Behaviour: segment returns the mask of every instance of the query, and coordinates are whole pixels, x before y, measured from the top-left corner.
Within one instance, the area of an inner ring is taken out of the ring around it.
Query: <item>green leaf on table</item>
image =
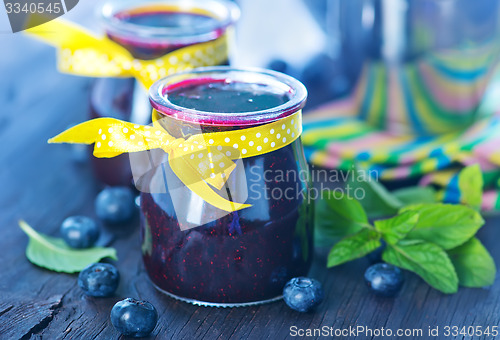
[[[348,192],[362,192],[364,197],[358,200],[370,217],[383,217],[395,215],[404,204],[386,189],[382,184],[378,183],[377,179],[371,177],[357,176],[349,176],[349,180],[346,184],[346,188]]]
[[[478,210],[481,208],[482,199],[483,191],[483,185],[484,185],[482,172],[480,166],[477,164],[466,167],[459,173],[458,180],[458,185],[460,190],[461,196],[461,202],[474,208]]]
[[[472,238],[464,244],[456,248],[449,250],[448,254],[456,270],[459,280],[460,285],[474,288],[492,285],[496,276],[496,268],[495,263],[488,251],[477,238]]]
[[[44,268],[58,272],[72,273],[79,272],[91,263],[98,262],[102,259],[108,257],[117,261],[116,250],[113,248],[106,248],[98,247],[79,250],[68,247],[62,239],[52,237],[38,233],[25,222],[21,220],[19,223],[20,228],[29,236],[29,242],[26,251],[27,258],[34,264]]]
[[[414,272],[435,289],[447,294],[456,293],[458,289],[458,278],[452,263],[445,251],[438,246],[428,242],[416,240],[408,241],[404,240],[395,245],[388,245],[382,256],[383,260],[398,267]]]
[[[396,190],[391,193],[401,202],[405,205],[409,205],[425,203],[433,203],[437,202],[436,190],[430,187],[413,186],[415,187],[409,187]]]
[[[434,243],[447,250],[454,248],[464,243],[476,234],[484,223],[484,221],[480,214],[475,210],[466,206],[461,205],[441,204],[423,204],[419,205],[408,206],[402,209],[400,213],[411,211],[419,214],[419,218],[415,227],[407,234],[406,239],[421,240]]]
[[[332,267],[362,257],[375,250],[381,246],[381,241],[380,243],[381,236],[378,232],[372,229],[363,229],[357,233],[343,239],[334,245],[328,256],[327,267]]]
[[[384,240],[391,244],[395,244],[404,238],[417,223],[419,218],[418,213],[412,211],[408,211],[389,219],[381,220],[374,221],[374,225],[377,230],[383,234]]]
[[[335,191],[323,191],[322,198],[316,201],[315,214],[315,241],[318,246],[330,246],[335,242],[344,237],[355,233],[362,229],[364,226],[368,225],[368,218],[363,208],[359,202],[354,199],[348,197],[342,193]]]

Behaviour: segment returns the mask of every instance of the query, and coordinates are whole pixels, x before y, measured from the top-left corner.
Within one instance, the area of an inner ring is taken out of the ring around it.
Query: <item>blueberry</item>
[[[144,337],[149,335],[153,330],[157,323],[158,315],[154,306],[150,303],[146,301],[141,301],[130,298],[128,298],[116,303],[113,307],[110,315],[111,321],[116,330],[125,336],[134,337]]]
[[[304,277],[298,277],[290,280],[285,286],[283,290],[283,295],[285,303],[291,308],[300,312],[307,312],[312,310],[321,303],[324,297],[324,293],[321,284],[315,279]]]
[[[78,279],[78,284],[80,287],[87,295],[95,297],[104,297],[111,296],[116,290],[118,286],[120,277],[118,270],[113,265],[105,263],[95,263],[88,266],[80,272]]]
[[[371,266],[366,270],[364,277],[365,277],[365,281],[368,286],[375,294],[388,297],[393,296],[401,289],[404,280],[402,271],[398,268],[392,265],[384,263],[379,263]]]
[[[98,227],[95,221],[88,217],[82,216],[73,216],[65,219],[62,223],[60,229],[61,236],[68,245],[73,248],[88,248],[93,246],[97,240],[99,236],[100,232]]]
[[[135,208],[135,198],[131,190],[126,187],[110,187],[112,188],[107,188],[100,192],[97,197],[95,202],[96,214],[102,220],[109,223],[116,223],[125,222],[131,219],[133,216]]]

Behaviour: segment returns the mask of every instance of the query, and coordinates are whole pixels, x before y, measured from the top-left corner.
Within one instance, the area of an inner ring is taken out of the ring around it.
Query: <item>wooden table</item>
[[[311,329],[326,326],[338,330],[361,326],[373,329],[423,329],[423,339],[428,339],[428,328],[439,326],[443,339],[443,326],[500,326],[500,282],[496,281],[492,287],[481,289],[461,289],[456,295],[446,296],[432,289],[413,274],[407,273],[403,290],[397,298],[379,298],[369,293],[362,280],[363,272],[370,263],[365,258],[334,269],[326,270],[324,256],[316,256],[311,275],[323,283],[326,293],[325,301],[314,314],[302,314],[292,311],[282,302],[247,308],[223,309],[198,307],[171,299],[156,291],[148,281],[140,256],[140,244],[136,220],[127,227],[108,229],[104,241],[118,250],[118,268],[123,278],[115,297],[99,299],[86,297],[77,285],[76,275],[59,274],[33,266],[24,255],[27,239],[16,223],[23,218],[36,229],[47,234],[56,235],[61,221],[70,215],[83,214],[94,216],[93,202],[100,185],[93,179],[89,163],[74,163],[69,146],[46,144],[47,140],[73,123],[82,121],[87,117],[89,80],[56,73],[54,51],[50,48],[17,35],[3,34],[0,39],[4,48],[0,57],[0,191],[0,339],[115,339],[119,337],[109,321],[109,313],[115,302],[128,296],[152,301],[160,313],[159,322],[151,337],[157,339],[231,338],[280,339],[294,335],[293,329]],[[478,235],[500,264],[500,218],[491,218]],[[357,339],[371,338],[360,334]]]

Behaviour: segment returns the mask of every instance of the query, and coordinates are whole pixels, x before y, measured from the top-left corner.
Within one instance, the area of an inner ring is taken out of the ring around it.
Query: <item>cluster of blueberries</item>
[[[149,335],[157,325],[158,315],[155,307],[147,301],[140,301],[132,298],[128,298],[116,303],[112,309],[110,316],[112,325],[123,335],[133,337],[143,337]],[[99,219],[107,223],[120,223],[128,221],[133,217],[135,209],[135,202],[133,192],[127,187],[113,187],[105,189],[97,196],[95,204],[96,214]],[[120,274],[114,265],[106,263],[93,263],[80,272],[78,279],[78,285],[86,295],[94,297],[107,297],[114,294],[119,284]],[[288,281],[283,290],[283,297],[285,302],[290,308],[299,312],[309,312],[313,310],[323,301],[324,292],[320,283],[315,279],[304,277],[297,277]],[[60,229],[61,234],[66,243],[73,248],[88,248],[94,246],[100,234],[100,230],[97,224],[93,219],[83,216],[72,216],[64,220]],[[365,281],[370,289],[377,295],[388,296],[394,296],[401,288],[403,281],[403,276],[400,268],[384,263],[378,263],[369,267],[365,273]]]
[[[110,316],[111,322],[117,331],[126,336],[133,337],[143,337],[149,335],[153,330],[157,324],[158,316],[156,309],[150,302],[127,298],[118,302],[113,306]],[[112,264],[104,263],[95,263],[90,265],[80,272],[78,279],[78,285],[84,291],[86,295],[94,297],[108,297],[114,294],[119,284],[120,276],[118,270]]]
[[[286,304],[294,310],[301,312],[308,312],[313,310],[322,302],[324,295],[321,285],[317,280],[305,277],[298,277],[290,280],[285,286],[283,293],[283,297]],[[364,276],[366,284],[373,293],[380,296],[389,297],[395,296],[400,290],[404,281],[403,273],[398,267],[385,263],[377,263],[370,266],[365,272]]]
[[[126,187],[113,187],[105,189],[99,193],[95,201],[95,209],[97,217],[104,222],[113,224],[125,222],[129,221],[133,217],[135,210],[135,200],[132,191]],[[61,236],[68,245],[73,248],[88,248],[93,246],[99,237],[100,231],[98,226],[94,220],[88,217],[82,216],[72,216],[64,220],[60,229]]]
[[[110,318],[113,325],[122,335],[133,337],[143,337],[149,335],[156,326],[158,317],[157,311],[150,302],[127,298],[116,303],[111,311]],[[100,220],[112,224],[126,222],[133,217],[135,209],[135,202],[133,193],[128,187],[114,187],[105,189],[98,194],[95,203],[96,214]],[[106,263],[93,263],[80,272],[78,279],[78,285],[86,295],[94,297],[108,297],[114,294],[119,284],[120,274],[114,265]],[[94,220],[85,216],[72,216],[64,220],[60,228],[61,236],[70,247],[81,249],[94,246],[100,234],[100,229]]]

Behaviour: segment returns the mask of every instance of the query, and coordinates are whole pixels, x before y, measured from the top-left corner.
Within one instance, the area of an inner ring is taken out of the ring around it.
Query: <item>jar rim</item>
[[[143,1],[139,3],[135,0],[113,0],[105,2],[100,8],[100,16],[107,33],[118,36],[129,36],[139,38],[145,41],[152,42],[163,42],[167,41],[171,44],[189,44],[203,42],[215,39],[228,27],[234,24],[240,18],[240,11],[238,6],[233,2],[226,0],[192,0],[188,1],[178,0],[153,0]],[[116,16],[121,12],[133,11],[142,9],[146,10],[157,9],[169,10],[181,13],[189,13],[205,15],[214,18],[214,22],[202,25],[185,27],[159,27],[149,26],[128,22]]]
[[[236,68],[229,66],[213,66],[197,68],[173,74],[157,81],[150,87],[149,94],[151,104],[160,114],[184,121],[202,123],[208,125],[225,125],[230,121],[237,122],[237,125],[252,125],[279,120],[296,112],[305,106],[307,95],[307,91],[304,85],[296,79],[280,72],[259,68]],[[228,79],[249,84],[256,84],[271,86],[290,94],[289,100],[280,105],[266,109],[254,111],[232,112],[213,112],[197,110],[179,106],[171,102],[166,94],[169,86],[188,80],[203,79],[203,78],[217,80]]]

